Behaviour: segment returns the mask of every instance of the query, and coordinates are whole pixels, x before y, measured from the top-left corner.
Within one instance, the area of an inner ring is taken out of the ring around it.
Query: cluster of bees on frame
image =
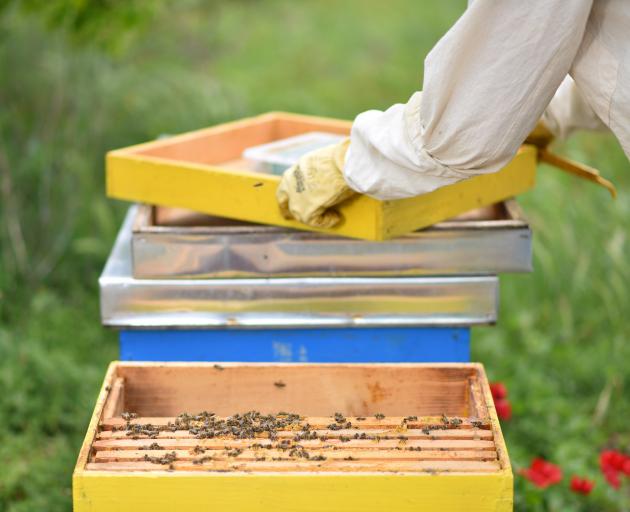
[[[134,413],[126,412],[121,415],[126,425],[113,429],[123,431],[133,439],[145,438],[156,439],[161,432],[187,431],[197,439],[252,439],[269,441],[264,443],[258,442],[249,445],[247,449],[257,452],[255,460],[260,461],[270,460],[275,461],[298,460],[318,462],[327,460],[325,455],[311,453],[299,442],[317,440],[323,443],[315,449],[339,449],[339,445],[326,444],[330,436],[319,433],[298,414],[286,412],[265,415],[257,411],[250,411],[240,414],[235,414],[224,419],[218,418],[215,413],[204,411],[197,414],[181,413],[175,420],[164,425],[141,424],[131,422],[139,417]],[[421,451],[421,447],[404,447],[408,437],[403,435],[409,423],[419,420],[416,416],[406,416],[395,430],[398,435],[393,436],[380,434],[372,435],[363,431],[350,435],[340,435],[336,437],[342,443],[358,440],[369,440],[376,441],[397,439],[400,444],[393,449],[402,450]],[[435,430],[459,428],[463,423],[460,418],[452,418],[442,415],[440,424],[423,426],[422,432],[428,436]],[[332,422],[325,428],[330,431],[361,429],[337,411],[331,418]],[[177,460],[176,452],[172,451],[158,457],[144,455],[144,461],[166,466],[174,470],[173,463]],[[214,461],[214,457],[206,454],[206,449],[196,445],[190,452],[196,456],[191,463],[198,465]],[[225,446],[222,457],[236,458],[243,453],[243,449]],[[157,441],[140,448],[142,450],[163,450]],[[282,457],[267,457],[264,452],[271,449],[282,452]],[[293,431],[292,438],[278,439],[278,431]],[[385,414],[378,413],[373,416],[379,421],[385,419]],[[357,424],[366,421],[367,417],[355,417]],[[473,427],[478,428],[482,426],[482,422],[473,422]],[[342,460],[352,461],[357,459],[349,456]]]

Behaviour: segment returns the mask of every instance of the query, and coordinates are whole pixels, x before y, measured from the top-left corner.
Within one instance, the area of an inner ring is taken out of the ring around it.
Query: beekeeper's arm
[[[567,78],[558,91],[543,116],[543,120],[555,135],[565,137],[577,129],[610,129],[618,140],[627,157],[630,159],[630,108],[630,53],[628,49],[628,28],[630,24],[630,3],[626,0],[597,0],[593,5],[579,49],[570,69],[571,79]]]
[[[423,92],[416,92],[406,105],[395,105],[384,112],[370,111],[360,114],[355,120],[344,170],[346,180],[352,189],[384,200],[419,195],[474,175],[495,172],[507,164],[515,155],[520,145],[533,128],[568,72],[579,48],[592,4],[592,0],[532,0],[525,2],[518,0],[475,0],[460,19],[436,45],[426,59]]]
[[[547,129],[556,137],[565,139],[578,130],[584,130],[605,131],[609,129],[595,113],[591,107],[586,101],[583,94],[579,91],[573,79],[568,75],[558,89],[549,105],[545,110],[542,117],[542,121]]]
[[[566,75],[577,52],[591,8],[592,0],[529,0],[475,0],[457,22],[437,44],[426,58],[423,92],[416,92],[406,104],[396,104],[383,112],[374,110],[362,113],[354,120],[349,148],[342,166],[332,165],[332,149],[320,151],[321,158],[310,162],[327,162],[321,169],[309,168],[306,159],[285,173],[277,193],[284,215],[317,226],[331,202],[325,208],[318,197],[333,184],[340,187],[335,194],[328,193],[325,197],[347,197],[353,190],[382,199],[392,199],[416,196],[478,174],[495,172],[510,161],[543,112]],[[328,215],[326,226],[339,217]],[[330,179],[343,173],[344,181]]]

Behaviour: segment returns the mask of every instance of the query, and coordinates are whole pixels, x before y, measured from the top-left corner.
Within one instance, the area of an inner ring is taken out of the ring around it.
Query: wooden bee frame
[[[129,363],[113,362],[108,371],[73,476],[74,512],[203,510],[276,511],[412,511],[423,510],[512,511],[512,471],[483,368],[480,364],[341,364]],[[255,439],[224,436],[199,439],[180,426],[157,431],[183,412],[195,413],[206,410],[221,418],[255,409],[264,414],[286,411],[300,415],[295,423],[278,431],[276,440],[259,433]],[[301,449],[309,452],[307,459],[286,451],[307,422],[317,438],[299,441]],[[139,416],[132,419],[123,412],[132,411]]]
[[[503,169],[495,173],[480,175],[414,198],[389,201],[382,201],[363,195],[357,196],[338,206],[343,221],[334,228],[319,230],[296,221],[283,219],[274,197],[281,177],[253,171],[250,164],[242,160],[242,153],[246,148],[311,131],[321,131],[348,135],[352,124],[346,121],[278,112],[274,112],[107,153],[107,195],[114,198],[164,206],[184,208],[212,215],[259,223],[323,232],[370,240],[385,240],[420,229],[476,208],[493,204],[524,192],[535,185],[536,147],[523,146],[513,160]]]

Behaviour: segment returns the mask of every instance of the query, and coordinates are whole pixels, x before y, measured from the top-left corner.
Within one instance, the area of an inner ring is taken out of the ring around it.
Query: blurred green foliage
[[[0,0],[0,469],[0,511],[71,510],[71,472],[106,365],[117,355],[116,335],[99,327],[97,280],[127,206],[104,198],[103,157],[106,150],[265,111],[283,110],[351,118],[363,110],[403,101],[421,85],[423,57],[464,9],[465,0],[442,2],[355,0],[336,2],[269,0],[210,1],[188,0],[167,4],[159,0],[99,1],[75,0]],[[598,473],[597,454],[605,445],[630,450],[628,311],[630,307],[630,240],[629,163],[614,140],[604,135],[581,135],[560,150],[602,169],[620,188],[620,200],[611,202],[604,191],[543,166],[537,188],[520,199],[535,231],[535,272],[531,275],[502,277],[501,318],[498,326],[474,330],[473,359],[483,361],[491,377],[508,383],[515,417],[503,426],[516,472],[538,454],[564,467],[566,478],[561,485],[541,492],[515,475],[517,511],[628,511],[630,484],[621,491],[611,491]],[[588,498],[569,493],[567,481],[573,473],[597,479],[595,491]]]
[[[165,0],[5,0],[0,0],[0,14],[3,10],[18,9],[29,15],[35,15],[46,23],[47,28],[60,31],[68,36],[77,43],[103,47],[112,50],[120,50],[128,44],[131,36],[137,33],[139,29],[147,24],[161,11],[165,4]]]

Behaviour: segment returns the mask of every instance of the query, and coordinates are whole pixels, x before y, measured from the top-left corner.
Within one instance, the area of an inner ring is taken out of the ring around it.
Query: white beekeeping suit
[[[608,126],[619,140],[626,154],[630,157],[630,0],[475,0],[426,58],[423,91],[415,93],[406,104],[396,104],[384,112],[372,110],[362,113],[355,119],[342,173],[352,189],[382,199],[394,199],[419,195],[474,175],[495,172],[509,162],[541,116],[551,131],[563,137],[575,129]]]

